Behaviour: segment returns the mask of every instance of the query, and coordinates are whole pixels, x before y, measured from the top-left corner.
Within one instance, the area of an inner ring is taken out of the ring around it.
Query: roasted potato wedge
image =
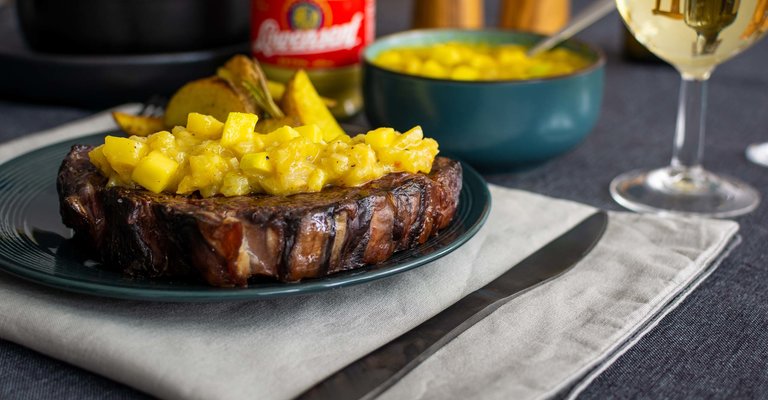
[[[308,76],[304,70],[298,70],[287,83],[285,92],[281,100],[281,107],[287,116],[295,116],[299,118],[302,124],[314,124],[320,127],[323,133],[324,140],[329,141],[344,133],[344,132],[323,101],[312,84]]]
[[[285,85],[280,82],[268,80],[267,85],[270,93],[273,98],[279,101],[283,96],[285,92]],[[321,98],[326,106],[326,107],[331,108],[337,105],[337,101],[333,99],[321,96]]]
[[[122,130],[129,135],[143,136],[147,136],[151,134],[165,129],[163,118],[158,117],[134,115],[121,112],[112,112],[112,117],[120,128]]]
[[[225,65],[217,70],[217,76],[225,80],[236,90],[244,95],[266,114],[274,118],[280,118],[284,117],[284,113],[277,105],[270,94],[266,78],[258,65],[251,59],[242,55],[235,55],[227,61]]]
[[[230,112],[239,112],[252,113],[256,112],[254,105],[247,97],[224,80],[217,77],[210,77],[193,81],[186,84],[175,93],[167,105],[164,118],[164,124],[169,127],[186,125],[187,117],[190,112],[196,112],[207,115],[211,115],[221,121],[225,120]]]

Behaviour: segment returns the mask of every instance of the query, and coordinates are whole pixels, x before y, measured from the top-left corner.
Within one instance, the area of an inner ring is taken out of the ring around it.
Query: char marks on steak
[[[201,277],[214,287],[246,286],[250,277],[269,277],[285,282],[318,277],[386,260],[395,252],[421,244],[449,224],[456,211],[462,180],[460,163],[446,158],[436,157],[431,174],[393,173],[362,186],[353,188],[327,188],[321,192],[283,196],[258,195],[204,198],[166,194],[155,194],[145,190],[106,186],[106,180],[89,161],[88,153],[93,147],[78,145],[73,147],[60,168],[57,183],[62,221],[90,246],[95,254],[105,265],[133,275],[151,277]]]

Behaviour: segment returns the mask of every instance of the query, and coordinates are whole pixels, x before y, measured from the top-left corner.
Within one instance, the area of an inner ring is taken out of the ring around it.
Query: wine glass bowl
[[[645,171],[634,171],[620,175],[611,182],[610,189],[612,197],[620,204],[634,211],[708,216],[713,217],[732,217],[750,212],[758,205],[760,197],[758,192],[745,183],[733,178],[706,171],[701,164],[704,140],[706,113],[707,81],[717,65],[737,55],[763,36],[768,27],[768,0],[617,0],[617,7],[625,23],[636,39],[652,52],[675,67],[682,77],[671,166]]]

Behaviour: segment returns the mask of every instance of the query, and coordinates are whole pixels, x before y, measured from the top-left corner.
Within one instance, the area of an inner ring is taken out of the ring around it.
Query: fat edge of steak
[[[391,174],[358,188],[330,188],[322,192],[287,196],[253,196],[201,198],[152,193],[147,191],[115,187],[106,189],[106,180],[90,163],[87,154],[91,146],[74,146],[61,165],[57,182],[62,219],[105,265],[132,275],[152,277],[201,277],[213,286],[247,286],[249,277],[262,276],[288,282],[317,277],[384,261],[395,252],[421,244],[449,224],[455,213],[461,186],[461,165],[457,162],[438,156],[430,174]]]

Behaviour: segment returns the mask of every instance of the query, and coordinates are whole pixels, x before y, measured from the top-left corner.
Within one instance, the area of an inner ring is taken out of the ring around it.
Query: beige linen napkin
[[[471,241],[447,256],[423,267],[375,282],[306,296],[263,301],[198,304],[155,303],[98,298],[50,289],[0,273],[0,336],[166,399],[286,399],[295,396],[323,378],[416,325],[491,280],[593,212],[592,207],[492,185],[493,208],[487,223]],[[382,396],[388,399],[415,398],[544,398],[557,394],[577,392],[678,303],[715,268],[739,227],[731,221],[669,219],[625,213],[611,213],[607,233],[592,253],[564,275],[517,298],[454,340]],[[0,146],[0,161],[50,141],[89,133],[110,125],[106,113],[84,121]]]

